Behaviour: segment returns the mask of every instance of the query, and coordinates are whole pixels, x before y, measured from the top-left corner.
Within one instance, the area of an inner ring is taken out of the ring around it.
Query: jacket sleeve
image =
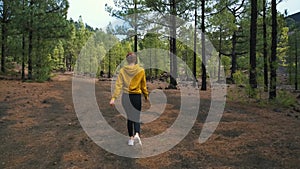
[[[114,94],[112,95],[112,99],[115,100],[120,95],[123,85],[123,79],[121,71],[118,76],[116,81],[115,86]]]
[[[145,98],[148,98],[148,92],[146,84],[146,79],[145,72],[143,69],[143,75],[141,76],[143,76],[141,80],[141,87],[142,93],[143,93]]]

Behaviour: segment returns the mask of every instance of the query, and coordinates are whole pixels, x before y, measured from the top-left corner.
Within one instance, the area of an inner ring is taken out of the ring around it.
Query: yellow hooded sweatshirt
[[[127,65],[120,69],[120,72],[116,81],[114,93],[112,97],[114,100],[120,95],[121,91],[122,89],[124,93],[131,94],[144,94],[144,98],[148,98],[148,93],[146,85],[146,80],[145,73],[144,69],[137,64],[135,65]]]

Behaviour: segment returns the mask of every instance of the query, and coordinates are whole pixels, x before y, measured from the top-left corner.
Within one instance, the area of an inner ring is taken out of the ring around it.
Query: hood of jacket
[[[124,74],[125,73],[129,75],[129,76],[133,76],[140,72],[142,69],[138,64],[134,65],[127,65],[123,67]]]

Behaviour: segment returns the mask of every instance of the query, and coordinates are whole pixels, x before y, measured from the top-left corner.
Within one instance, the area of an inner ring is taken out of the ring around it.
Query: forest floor
[[[91,140],[81,127],[74,109],[72,97],[72,75],[62,74],[54,77],[51,81],[42,83],[32,83],[13,80],[0,80],[0,168],[7,169],[34,169],[38,168],[45,169],[53,168],[72,169],[82,168],[91,169],[101,168],[106,169],[145,168],[171,168],[196,168],[299,168],[300,161],[300,127],[299,98],[298,104],[292,107],[283,107],[279,105],[269,105],[241,98],[237,87],[228,86],[228,94],[224,112],[218,127],[211,137],[204,143],[200,144],[198,141],[199,135],[210,106],[210,91],[199,91],[201,98],[201,103],[197,119],[193,127],[186,137],[177,145],[165,153],[147,158],[130,158],[118,156],[103,149]],[[162,131],[175,121],[171,119],[167,119],[163,117],[176,117],[174,109],[179,109],[180,102],[179,95],[179,90],[163,90],[168,97],[170,106],[166,106],[165,112],[154,122],[142,124],[142,138],[157,134],[157,132]],[[126,119],[118,115],[114,109],[109,106],[110,86],[110,81],[96,81],[96,100],[103,103],[103,98],[107,104],[101,107],[107,110],[104,115],[107,121],[117,130],[126,135]],[[148,83],[149,91],[154,90],[158,85]],[[127,146],[125,141],[121,146]]]

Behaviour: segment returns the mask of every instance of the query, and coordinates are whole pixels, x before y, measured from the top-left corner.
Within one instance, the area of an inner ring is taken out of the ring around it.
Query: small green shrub
[[[277,92],[277,96],[275,100],[271,102],[274,104],[279,105],[282,107],[290,107],[296,104],[297,102],[296,98],[295,97],[295,96],[290,93],[289,92],[280,90],[280,91]]]
[[[248,83],[246,81],[247,79],[246,75],[242,72],[243,71],[238,70],[233,74],[233,77],[235,84],[243,86],[246,86],[244,85]]]

